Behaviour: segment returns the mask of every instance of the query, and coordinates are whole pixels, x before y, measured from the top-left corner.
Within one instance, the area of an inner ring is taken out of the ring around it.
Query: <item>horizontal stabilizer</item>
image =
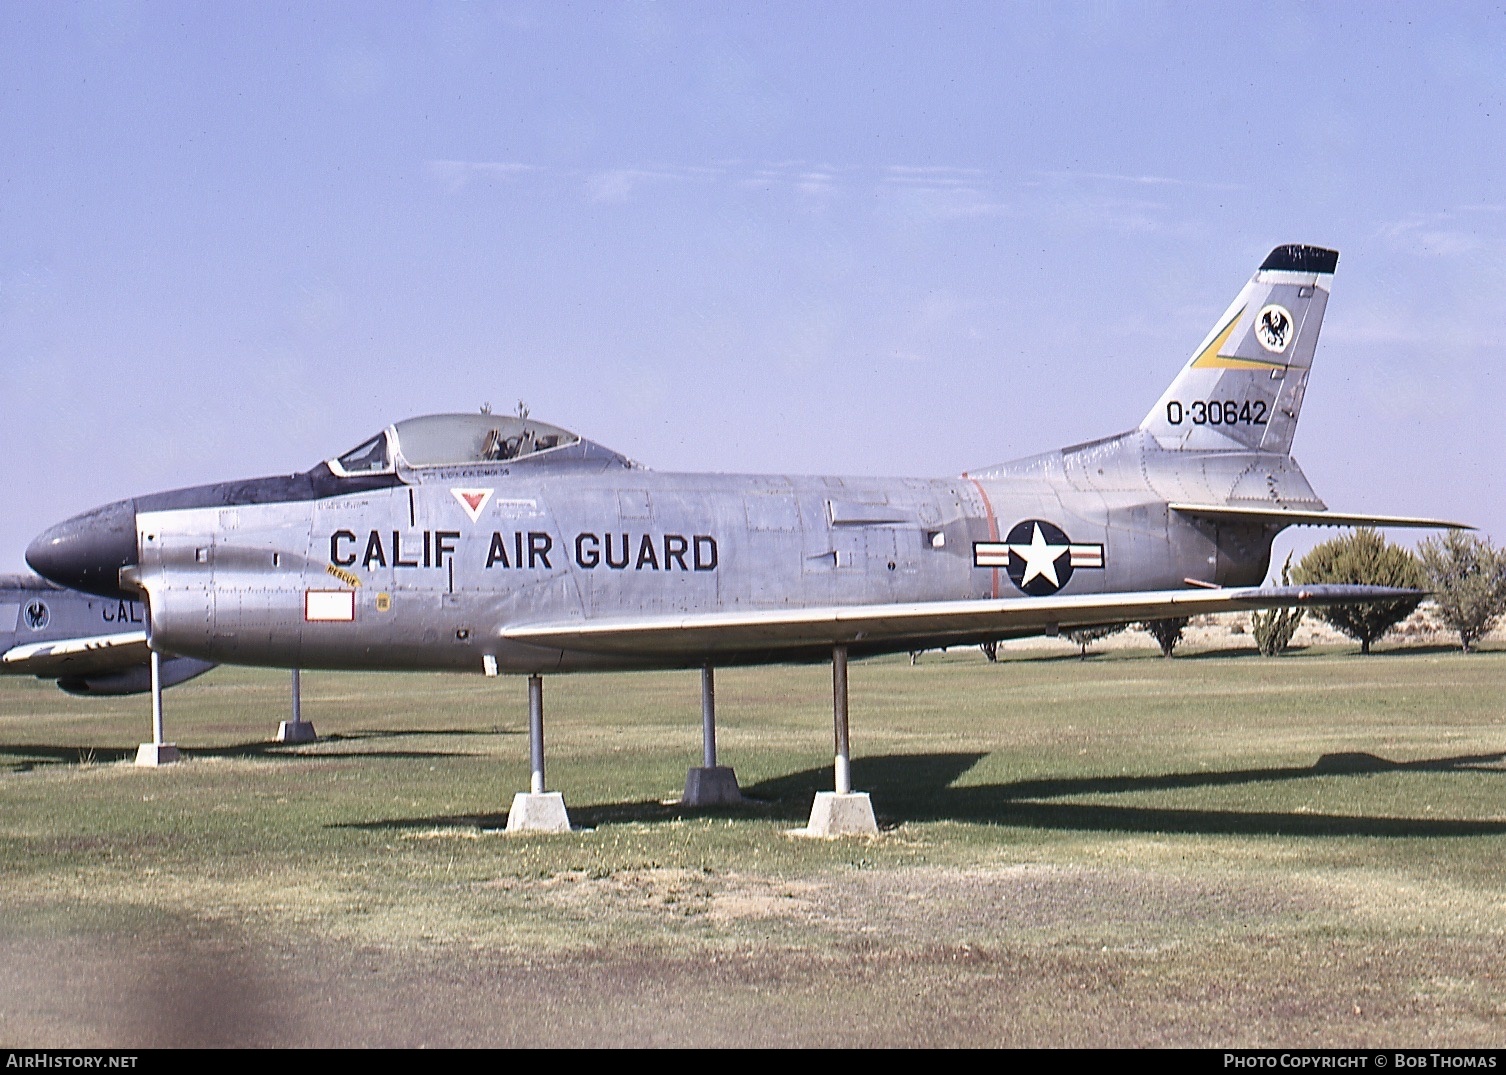
[[[681,663],[723,655],[810,652],[835,645],[849,645],[874,651],[931,648],[982,640],[1056,633],[1078,627],[1280,607],[1362,603],[1369,601],[1413,599],[1422,596],[1417,590],[1357,585],[1313,585],[1268,588],[1204,589],[956,601],[690,615],[506,627],[501,634],[506,640],[540,647]]]
[[[1212,521],[1257,523],[1278,526],[1334,526],[1415,528],[1430,529],[1475,529],[1470,525],[1446,520],[1418,517],[1342,513],[1329,511],[1306,511],[1276,508],[1170,503],[1170,509],[1180,514]]]

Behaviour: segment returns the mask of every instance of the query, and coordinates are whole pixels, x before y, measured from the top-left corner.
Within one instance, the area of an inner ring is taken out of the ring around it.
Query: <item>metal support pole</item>
[[[543,687],[541,674],[534,674],[529,677],[529,731],[531,770],[530,791],[515,793],[508,816],[507,830],[514,833],[533,832],[567,833],[572,830],[561,793],[546,793],[545,786],[543,724]]]
[[[704,766],[709,769],[716,768],[715,705],[714,673],[712,667],[708,662],[702,669],[703,754]]]
[[[151,650],[150,658],[153,730],[153,744],[159,747],[165,744],[163,709],[163,689],[161,677],[161,655],[157,650]]]
[[[715,695],[714,672],[712,664],[708,661],[702,667],[703,767],[691,767],[687,772],[685,788],[681,804],[690,807],[715,807],[744,803],[733,769],[718,765],[715,722]]]
[[[278,730],[274,738],[275,742],[289,744],[313,742],[318,738],[312,725],[305,722],[302,716],[301,697],[301,670],[294,667],[291,671],[291,719],[280,722]]]
[[[153,767],[179,761],[180,753],[176,746],[165,741],[163,704],[162,656],[153,648],[149,653],[149,667],[152,702],[153,742],[139,744],[135,765]]]
[[[839,795],[851,794],[851,771],[848,714],[847,648],[839,644],[833,648],[834,725],[835,735],[835,792]]]
[[[529,677],[530,742],[531,762],[531,792],[537,795],[545,792],[543,725],[543,696],[542,677],[536,674]]]
[[[831,792],[818,792],[813,802],[810,820],[801,835],[822,838],[841,836],[872,836],[879,833],[869,794],[852,792],[849,732],[848,651],[845,645],[838,644],[833,646],[832,657],[834,702],[833,707],[835,742],[835,790]]]

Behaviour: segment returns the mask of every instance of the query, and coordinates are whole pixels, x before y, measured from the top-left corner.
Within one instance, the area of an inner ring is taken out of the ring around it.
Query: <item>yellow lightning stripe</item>
[[[1190,364],[1192,368],[1263,369],[1284,368],[1286,364],[1279,361],[1273,362],[1225,356],[1218,353],[1228,341],[1247,307],[1241,307]]]

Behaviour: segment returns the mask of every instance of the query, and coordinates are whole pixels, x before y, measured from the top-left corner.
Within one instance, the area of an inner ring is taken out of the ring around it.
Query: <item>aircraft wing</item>
[[[131,666],[146,664],[151,659],[145,630],[114,634],[40,642],[12,647],[0,657],[0,665],[6,673],[35,675],[39,677],[81,676],[118,671]]]
[[[1264,588],[1204,589],[956,601],[681,615],[510,626],[501,631],[504,639],[529,645],[618,656],[675,657],[812,652],[839,644],[885,651],[966,644],[980,641],[1054,633],[1087,626],[1280,607],[1327,605],[1421,597],[1420,591],[1361,585],[1315,585]]]
[[[1329,511],[1304,511],[1279,508],[1171,503],[1169,509],[1187,516],[1215,521],[1246,522],[1285,526],[1352,526],[1439,529],[1475,529],[1470,525],[1452,521],[1420,517],[1336,513]]]

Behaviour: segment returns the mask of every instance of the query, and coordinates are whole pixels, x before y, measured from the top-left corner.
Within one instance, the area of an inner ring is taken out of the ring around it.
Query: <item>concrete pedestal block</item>
[[[681,804],[685,806],[702,807],[740,804],[744,802],[733,768],[718,766],[714,767],[695,767],[688,770]]]
[[[515,794],[508,816],[506,832],[518,832],[570,833],[571,827],[561,793],[519,793]]]
[[[175,763],[181,760],[181,754],[175,744],[167,743],[162,744],[152,743],[144,743],[139,745],[134,765],[153,767]]]
[[[878,829],[869,793],[853,793],[817,792],[807,828],[796,832],[800,835],[814,837],[861,836],[878,835]]]
[[[281,743],[303,743],[317,741],[318,736],[311,722],[301,721],[282,721],[273,741]]]

